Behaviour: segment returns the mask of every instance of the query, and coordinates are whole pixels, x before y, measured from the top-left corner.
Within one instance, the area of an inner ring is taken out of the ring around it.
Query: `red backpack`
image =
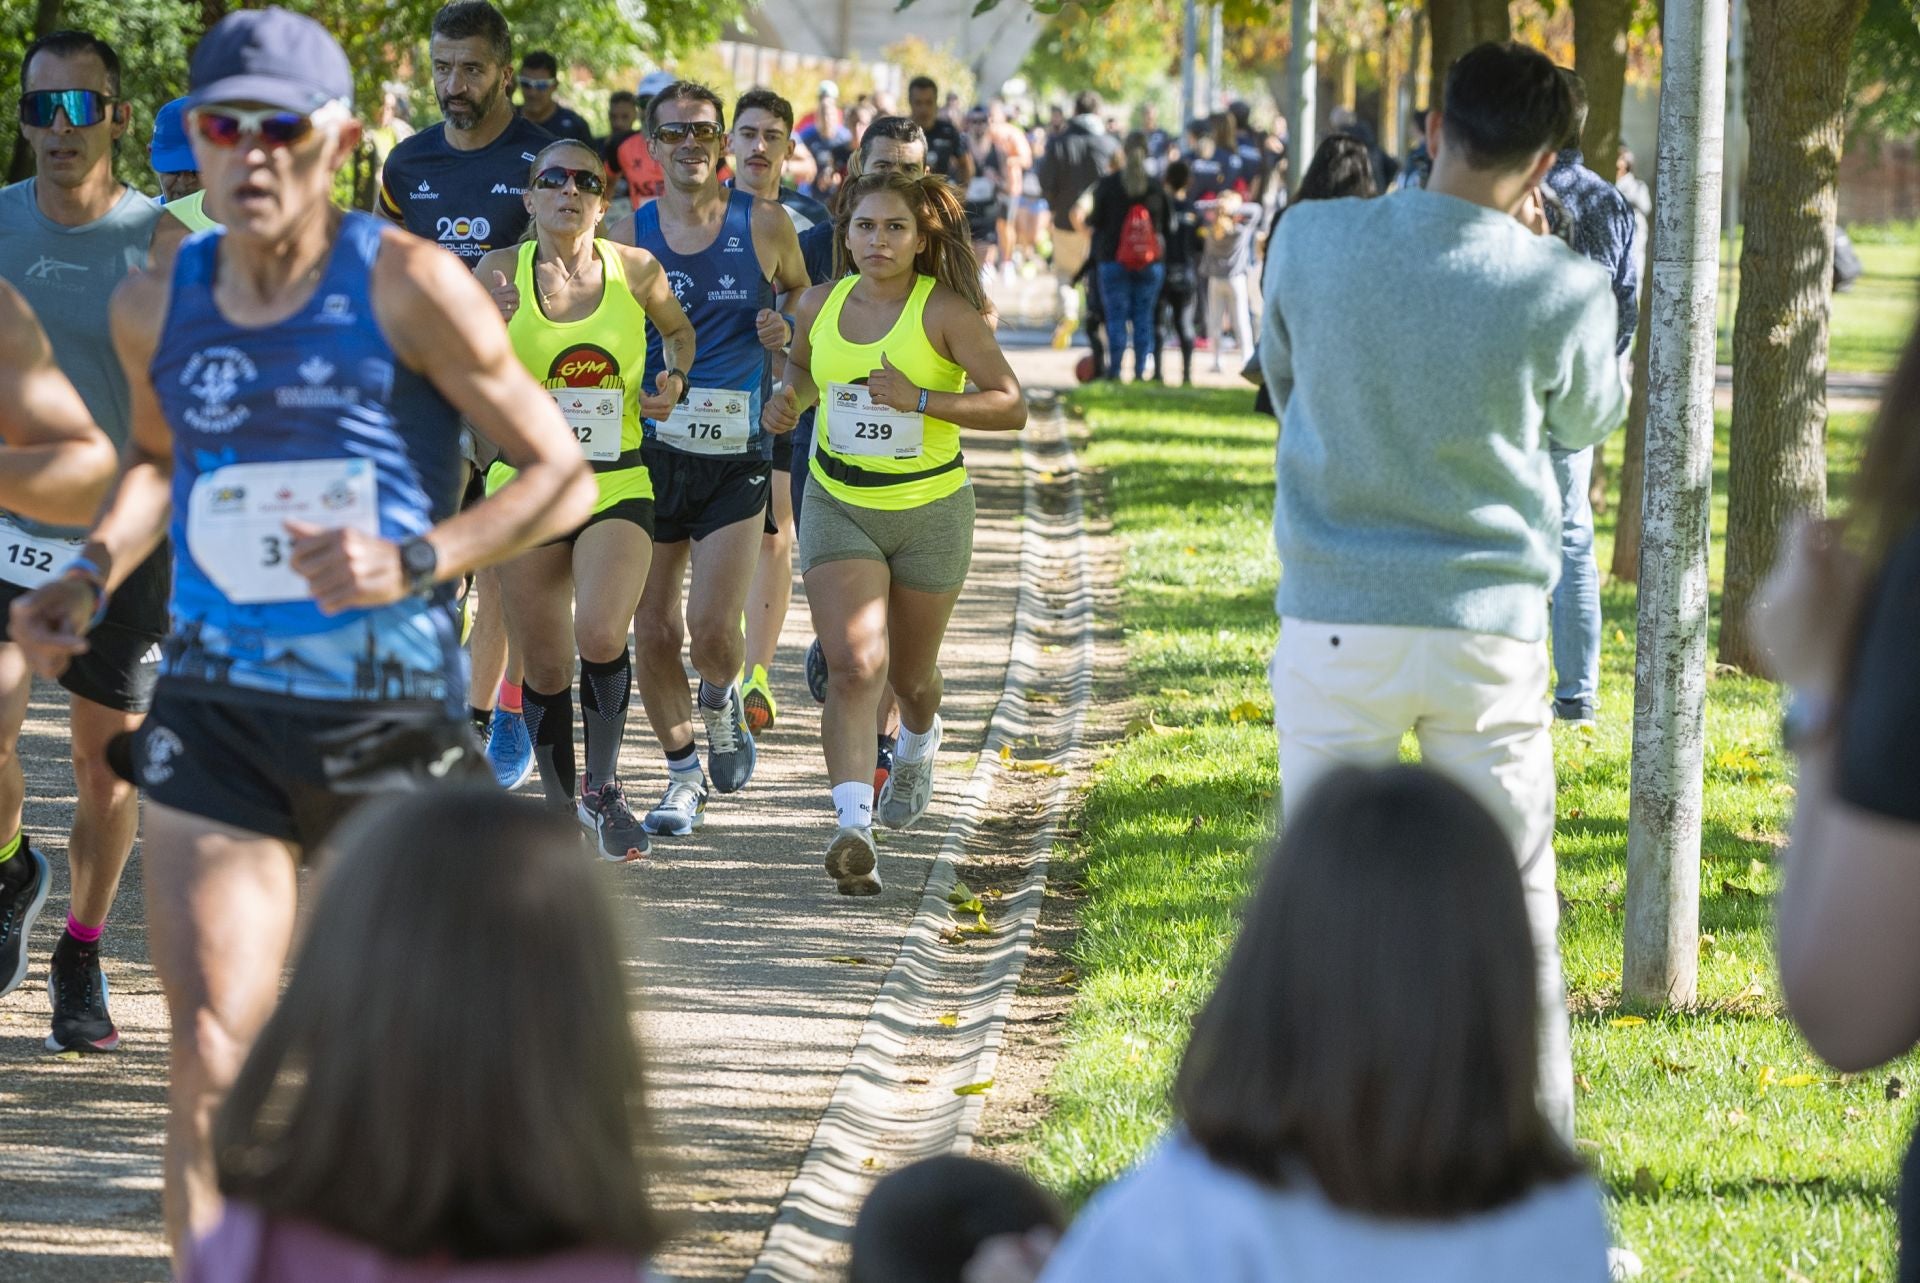
[[[1162,256],[1160,240],[1155,229],[1152,216],[1145,203],[1132,205],[1123,221],[1116,256],[1117,264],[1130,271],[1139,271],[1159,262]]]

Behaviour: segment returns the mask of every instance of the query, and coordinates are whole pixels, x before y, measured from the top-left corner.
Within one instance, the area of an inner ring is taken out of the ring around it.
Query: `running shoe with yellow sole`
[[[750,674],[742,685],[742,694],[747,727],[751,734],[758,736],[772,729],[777,721],[777,703],[771,689],[765,666],[754,665]]]

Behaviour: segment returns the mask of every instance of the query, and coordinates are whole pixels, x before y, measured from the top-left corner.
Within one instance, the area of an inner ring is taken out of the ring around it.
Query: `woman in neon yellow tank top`
[[[526,241],[487,253],[476,269],[508,320],[508,335],[521,362],[544,383],[569,421],[596,475],[600,493],[588,522],[566,538],[527,552],[498,570],[508,634],[524,664],[523,703],[543,787],[550,802],[574,806],[607,860],[635,860],[648,851],[644,832],[621,795],[618,759],[632,683],[627,633],[649,570],[652,552],[653,485],[640,457],[641,415],[664,416],[685,390],[683,374],[694,356],[694,333],[653,255],[594,235],[606,207],[606,174],[600,155],[576,141],[564,140],[543,148],[533,162],[525,200],[533,221]],[[586,777],[575,796],[572,682],[576,649],[580,659],[582,718],[586,734]],[[650,390],[642,386],[649,323],[660,331],[668,366]],[[513,469],[497,462],[488,474],[488,493],[505,484]]]
[[[871,823],[906,829],[927,808],[941,730],[939,648],[970,564],[974,503],[961,452],[960,429],[1014,431],[1024,427],[1027,412],[1019,385],[991,333],[963,204],[944,178],[876,172],[851,182],[835,217],[835,256],[843,277],[802,294],[782,385],[768,401],[762,418],[768,431],[789,432],[807,405],[821,403],[798,534],[808,600],[830,675],[821,732],[839,826],[824,861],[842,894],[871,895],[880,891]],[[889,684],[899,700],[901,728],[891,774],[875,799],[876,714]]]

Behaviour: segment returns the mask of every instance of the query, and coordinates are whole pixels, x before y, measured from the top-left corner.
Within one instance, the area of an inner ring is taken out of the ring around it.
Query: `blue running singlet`
[[[171,540],[176,556],[170,634],[163,649],[162,679],[217,688],[221,696],[368,703],[435,701],[458,713],[465,695],[465,664],[450,611],[451,585],[386,606],[324,615],[291,565],[285,519],[326,527],[353,525],[391,541],[421,535],[456,508],[460,478],[459,415],[425,379],[400,363],[375,320],[369,283],[384,224],[364,213],[346,213],[313,296],[294,316],[271,326],[245,327],[228,322],[214,304],[213,289],[223,228],[198,233],[183,243],[175,263],[168,316],[149,373],[173,437]]]
[[[675,253],[660,230],[658,201],[642,206],[634,218],[634,242],[658,258],[675,295],[696,332],[696,359],[688,375],[688,396],[666,421],[645,421],[645,440],[693,455],[770,459],[772,440],[760,429],[760,405],[768,390],[771,363],[755,329],[759,310],[773,306],[775,294],[759,259],[752,233],[752,213],[756,198],[748,193],[729,190],[727,211],[712,244],[695,254]],[[646,384],[649,388],[664,366],[659,332],[649,331]]]

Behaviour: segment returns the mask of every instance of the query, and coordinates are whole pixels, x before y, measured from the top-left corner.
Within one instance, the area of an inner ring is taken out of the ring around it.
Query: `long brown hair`
[[[1547,1124],[1537,1102],[1535,953],[1512,846],[1489,812],[1448,779],[1424,768],[1397,766],[1384,769],[1347,768],[1325,778],[1289,816],[1216,990],[1198,1018],[1175,1085],[1175,1107],[1189,1134],[1215,1161],[1278,1187],[1303,1170],[1334,1204],[1365,1213],[1404,1218],[1443,1218],[1489,1210],[1581,1170],[1577,1159]]]
[[[985,314],[989,308],[981,286],[979,264],[973,248],[964,206],[951,184],[943,177],[930,174],[911,176],[897,172],[863,174],[847,183],[833,217],[836,279],[855,270],[847,244],[848,229],[857,206],[867,197],[884,191],[904,200],[927,244],[916,256],[913,265],[916,273],[931,276],[966,300],[970,306]]]
[[[287,991],[251,1052],[214,1125],[215,1159],[221,1193],[276,1216],[309,1221],[399,1258],[446,1254],[464,1260],[520,1258],[578,1249],[648,1255],[664,1237],[648,1199],[642,1149],[648,1138],[641,1066],[614,919],[572,824],[495,790],[449,790],[368,804],[338,831],[323,887]]]

